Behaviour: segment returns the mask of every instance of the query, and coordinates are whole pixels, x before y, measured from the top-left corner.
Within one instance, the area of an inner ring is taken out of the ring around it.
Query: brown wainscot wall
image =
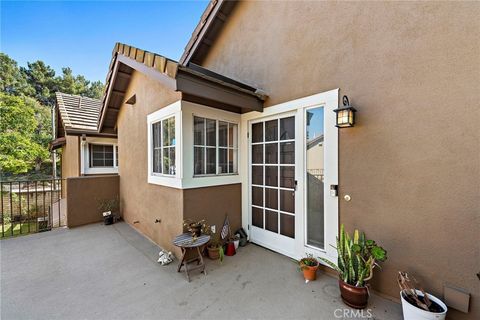
[[[480,4],[476,2],[304,2],[260,2],[247,1],[239,3],[229,18],[202,65],[215,71],[263,89],[268,95],[267,106],[338,88],[341,95],[347,94],[357,110],[357,123],[354,128],[339,130],[340,220],[348,229],[359,228],[387,249],[389,257],[382,270],[377,270],[373,285],[374,289],[395,298],[399,296],[396,278],[399,269],[414,273],[428,291],[443,298],[443,286],[448,283],[465,289],[472,294],[470,313],[466,314],[453,310],[449,311],[450,319],[480,319],[480,282],[476,274],[480,271],[480,238],[479,225],[480,203],[479,103],[480,99]],[[342,201],[345,194],[351,195],[351,202]]]
[[[241,184],[233,184],[231,185],[223,185],[219,186],[189,189],[185,189],[183,193],[184,209],[184,219],[188,219],[197,220],[206,219],[208,224],[216,227],[216,233],[220,233],[227,213],[232,234],[241,227]]]
[[[103,220],[102,213],[98,208],[99,204],[99,200],[119,198],[119,175],[104,175],[102,176],[87,176],[66,178],[66,184],[68,189],[67,198],[67,227],[74,227],[91,223],[99,222]]]

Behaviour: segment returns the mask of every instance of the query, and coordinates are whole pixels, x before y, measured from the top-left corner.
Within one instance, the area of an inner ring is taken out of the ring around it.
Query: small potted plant
[[[118,198],[115,198],[111,199],[100,199],[98,200],[99,204],[99,209],[104,219],[104,223],[105,225],[109,225],[114,223],[114,218],[116,213],[118,213],[119,207],[119,202]]]
[[[403,313],[404,319],[425,319],[440,320],[445,319],[447,311],[447,306],[439,299],[432,295],[425,292],[422,287],[419,286],[415,278],[408,275],[407,273],[399,272],[397,280],[401,290],[400,293]]]
[[[184,228],[188,230],[192,235],[194,237],[199,237],[202,233],[206,233],[210,231],[210,227],[207,224],[206,220],[204,219],[197,221],[189,219],[184,219],[183,224]]]
[[[224,255],[223,245],[218,235],[215,235],[210,241],[207,246],[208,256],[210,259],[223,261]]]
[[[299,261],[299,267],[302,272],[304,277],[306,281],[311,281],[316,280],[316,273],[318,269],[319,265],[319,261],[310,254],[307,254],[307,256],[303,258]]]
[[[348,306],[359,309],[367,307],[369,294],[367,286],[369,281],[373,276],[373,270],[378,263],[387,260],[387,252],[372,240],[366,240],[364,232],[360,233],[356,229],[352,239],[346,231],[342,223],[339,237],[337,237],[337,246],[338,260],[337,264],[323,258],[320,259],[339,273],[339,286],[342,299]]]

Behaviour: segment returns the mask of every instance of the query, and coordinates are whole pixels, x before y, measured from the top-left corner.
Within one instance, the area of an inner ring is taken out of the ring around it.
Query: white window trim
[[[148,178],[148,183],[177,188],[181,188],[182,156],[179,150],[181,150],[182,140],[181,102],[180,100],[148,115],[147,120],[148,166],[147,172]],[[152,126],[153,124],[174,116],[175,122],[175,175],[171,175],[162,173],[153,173],[153,138],[152,134],[153,134]]]
[[[118,174],[118,167],[116,164],[116,153],[115,151],[118,146],[117,139],[110,138],[94,137],[86,137],[86,140],[81,141],[81,175],[104,174]],[[90,151],[89,144],[102,145],[109,145],[113,146],[113,167],[90,167]]]

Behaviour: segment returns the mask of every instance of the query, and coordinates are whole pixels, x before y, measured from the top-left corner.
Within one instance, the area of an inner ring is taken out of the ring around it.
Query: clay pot
[[[219,252],[220,248],[218,247],[213,247],[207,246],[208,256],[210,259],[214,260],[218,260],[220,258],[220,254]]]
[[[318,269],[319,265],[318,262],[316,266],[308,266],[302,263],[300,263],[300,267],[303,273],[305,280],[307,280],[311,281],[316,280],[316,273]]]
[[[341,294],[342,299],[344,303],[353,308],[362,309],[366,307],[368,303],[368,298],[369,296],[367,287],[357,287],[349,284],[339,279],[339,286]]]

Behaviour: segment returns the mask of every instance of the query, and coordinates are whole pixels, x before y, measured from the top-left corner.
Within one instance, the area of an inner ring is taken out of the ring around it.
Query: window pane
[[[116,155],[115,160],[116,158],[116,164],[115,164],[118,168],[118,160],[119,162],[118,157],[118,146],[116,146],[115,149]]]
[[[228,154],[229,152],[229,160],[228,164],[229,168],[229,173],[237,173],[238,171],[238,153],[237,149],[229,149]]]
[[[280,233],[283,235],[293,238],[295,238],[295,221],[294,216],[284,214],[280,214]]]
[[[157,173],[161,173],[161,159],[160,155],[161,153],[161,149],[154,149],[153,152],[153,172]]]
[[[170,167],[171,165],[169,152],[170,148],[163,148],[163,173],[166,174],[170,174]]]
[[[216,148],[206,148],[206,165],[207,163],[206,170],[206,174],[215,174],[216,172]]]
[[[227,149],[219,148],[219,163],[218,174],[221,174],[228,173],[227,168]]]
[[[105,166],[108,167],[113,167],[113,158],[106,158],[105,161]]]
[[[219,146],[223,146],[226,147],[227,145],[228,126],[228,123],[220,121],[219,122]]]
[[[159,122],[152,124],[153,143],[153,147],[159,147],[160,145],[160,133],[161,123]]]
[[[203,118],[198,117],[194,117],[194,144],[197,145],[204,145],[205,143],[205,119]]]
[[[209,146],[216,146],[216,120],[206,119],[206,145]]]
[[[175,119],[176,118],[172,117],[168,119],[169,129],[169,133],[170,145],[174,146],[176,144],[175,133]]]
[[[270,144],[265,144],[265,163],[271,164],[275,164],[278,163],[278,143],[268,143]]]
[[[98,160],[94,159],[93,162],[93,167],[103,167],[104,165],[104,161],[102,160]]]
[[[205,153],[205,148],[203,147],[195,147],[194,150],[194,174],[205,174],[205,157],[204,159]]]
[[[280,140],[284,140],[295,139],[295,118],[293,115],[292,117],[284,118],[280,120]]]
[[[276,120],[273,120],[265,122],[265,141],[274,141],[278,140],[278,120],[274,119]]]
[[[252,204],[255,205],[264,207],[263,206],[263,188],[257,187],[252,187]]]
[[[256,123],[252,125],[252,141],[253,143],[258,142],[263,142],[263,122],[259,122],[261,123]]]
[[[102,153],[104,151],[103,146],[104,145],[97,145],[93,144],[91,145],[92,151],[93,153],[98,152]]]
[[[283,211],[291,213],[295,213],[295,204],[294,191],[286,190],[280,190],[280,210]]]
[[[229,124],[229,130],[228,139],[229,139],[228,143],[229,147],[237,148],[238,142],[238,125],[236,124]]]

